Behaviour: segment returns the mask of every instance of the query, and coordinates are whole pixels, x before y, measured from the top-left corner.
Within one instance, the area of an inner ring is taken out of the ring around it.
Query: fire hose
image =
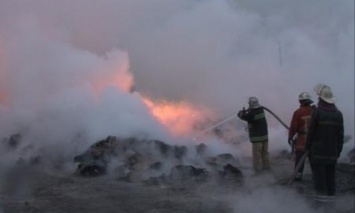
[[[294,170],[294,172],[291,177],[288,183],[288,185],[291,185],[293,182],[296,176],[302,165],[305,161],[308,155],[309,155],[309,151],[307,150],[300,159]],[[198,136],[211,130],[224,123],[225,123],[230,120],[237,116],[237,114],[233,114],[220,122],[198,133],[193,137],[193,140],[195,140],[197,136]],[[289,127],[274,113],[269,109],[267,107],[263,106],[263,109],[270,113],[272,115],[288,130],[289,130]],[[292,146],[292,150],[291,152],[293,155],[294,151],[294,143],[292,143],[291,148]]]
[[[289,128],[278,116],[269,109],[263,106],[263,109],[267,111],[277,119],[288,131],[289,129]]]
[[[306,150],[304,154],[303,154],[295,168],[293,173],[287,185],[290,186],[293,182],[298,172],[301,168],[302,166],[309,154],[309,150]]]
[[[306,150],[295,167],[294,171],[287,185],[290,186],[293,182],[297,174],[301,168],[309,154],[309,150]],[[270,110],[268,108],[264,107],[263,108],[275,117],[288,131],[289,129],[289,127],[283,122],[282,121],[279,117]],[[292,149],[291,153],[293,156],[294,150],[294,140],[292,144]]]
[[[224,123],[232,119],[238,115],[236,114],[234,114],[230,116],[218,123],[198,133],[193,137],[194,141],[196,138],[196,137],[211,130]],[[263,106],[263,110],[264,109],[267,111],[277,119],[288,131],[289,128],[278,116],[269,109]]]
[[[264,111],[265,110],[275,117],[288,131],[290,129],[278,116],[269,109],[264,106],[263,107]],[[291,148],[291,152],[292,156],[294,153],[295,144],[294,146],[294,140],[292,138],[293,143],[292,141]]]

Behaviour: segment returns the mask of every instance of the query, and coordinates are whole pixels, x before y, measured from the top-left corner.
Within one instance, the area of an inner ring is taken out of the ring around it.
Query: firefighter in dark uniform
[[[316,194],[316,200],[320,202],[332,201],[335,197],[336,189],[335,181],[337,160],[343,148],[344,132],[343,115],[337,108],[335,105],[335,99],[329,86],[323,84],[319,84],[314,88],[319,98],[318,106],[314,110],[312,114],[309,128],[307,133],[306,148],[310,152],[309,157],[312,169]]]
[[[306,136],[311,116],[314,106],[311,105],[313,102],[310,95],[306,92],[302,92],[299,96],[299,100],[300,106],[293,114],[290,127],[288,134],[288,143],[294,148],[295,152],[295,169],[298,164],[305,151]],[[304,167],[304,163],[303,163],[296,175],[295,180],[299,181],[302,179]]]
[[[244,108],[238,112],[238,117],[243,120],[248,122],[249,139],[252,144],[253,166],[256,173],[259,173],[264,170],[269,170],[270,166],[268,148],[268,129],[267,122],[265,116],[264,109],[259,103],[258,99],[255,97],[250,97],[248,103],[249,107],[246,111]]]

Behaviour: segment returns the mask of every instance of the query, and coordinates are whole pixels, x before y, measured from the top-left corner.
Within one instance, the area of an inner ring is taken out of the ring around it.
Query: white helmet
[[[331,88],[327,85],[319,83],[320,84],[317,84],[314,88],[314,90],[318,96],[320,95],[321,91],[325,88],[329,88],[329,89]]]
[[[303,92],[299,94],[299,98],[300,102],[302,100],[307,100],[312,101],[310,94],[307,92]]]
[[[261,106],[259,103],[258,99],[255,97],[249,97],[248,103],[250,108],[257,108]]]
[[[321,99],[328,103],[333,104],[336,102],[335,98],[332,92],[330,87],[325,85],[319,90],[319,94],[318,94]]]

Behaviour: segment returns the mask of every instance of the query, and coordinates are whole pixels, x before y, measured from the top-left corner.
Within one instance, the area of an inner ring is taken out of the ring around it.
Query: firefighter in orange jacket
[[[310,106],[313,102],[310,95],[306,92],[302,92],[299,96],[299,100],[300,106],[293,114],[289,131],[288,136],[288,143],[295,148],[295,167],[299,162],[301,158],[305,152],[306,136],[310,121],[311,116],[314,106]],[[296,175],[295,180],[302,180],[303,173],[304,167],[304,162]]]

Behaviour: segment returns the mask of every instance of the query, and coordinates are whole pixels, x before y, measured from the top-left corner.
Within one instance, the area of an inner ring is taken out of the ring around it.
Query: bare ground
[[[261,176],[252,176],[249,168],[244,168],[245,180],[244,186],[236,186],[225,183],[218,183],[214,181],[202,184],[192,183],[187,184],[179,183],[173,185],[159,184],[149,184],[142,182],[124,182],[118,181],[109,176],[94,178],[85,178],[58,173],[48,172],[35,168],[21,167],[12,168],[9,172],[3,174],[1,178],[0,212],[9,213],[105,213],[187,213],[197,212],[212,213],[259,212],[255,210],[239,210],[244,206],[234,202],[238,197],[245,200],[248,195],[252,199],[258,188],[279,188],[299,195],[310,207],[313,193],[314,195],[312,177],[307,165],[303,182],[296,182],[290,186],[286,184],[292,172],[293,162],[286,156],[279,156],[272,159],[272,172]],[[344,196],[352,198],[345,201],[338,200],[335,212],[354,212],[354,203],[348,200],[354,200],[354,174],[338,171],[337,178],[339,200]],[[266,208],[266,212],[277,212]]]

